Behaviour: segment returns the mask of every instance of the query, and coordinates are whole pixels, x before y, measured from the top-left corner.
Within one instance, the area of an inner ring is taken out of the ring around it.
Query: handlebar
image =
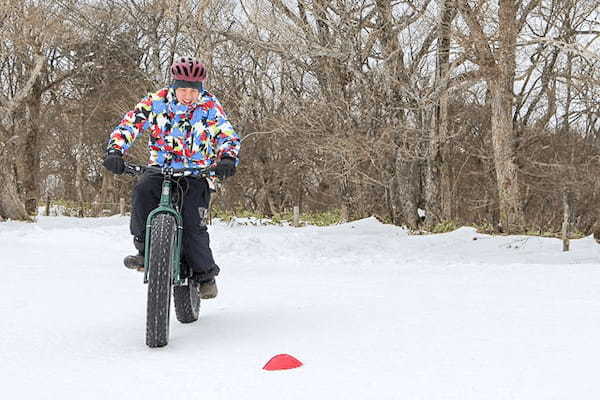
[[[175,169],[171,167],[143,166],[125,162],[125,167],[124,174],[133,175],[140,175],[147,171],[153,171],[169,177],[181,177],[185,176],[200,177],[208,177],[214,175],[212,168],[196,168],[192,167]]]

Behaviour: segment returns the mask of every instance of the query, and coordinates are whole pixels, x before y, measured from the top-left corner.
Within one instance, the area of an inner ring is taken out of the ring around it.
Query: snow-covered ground
[[[36,224],[0,222],[0,398],[9,400],[32,399],[401,399],[599,399],[600,383],[596,381],[600,362],[600,247],[590,237],[572,242],[572,252],[562,253],[559,240],[530,237],[490,237],[466,227],[444,235],[410,236],[404,230],[369,219],[332,227],[231,226],[219,223],[210,227],[213,250],[222,269],[219,298],[203,302],[199,322],[182,326],[173,316],[169,346],[158,350],[145,347],[145,288],[141,274],[122,268],[122,256],[132,251],[127,217],[83,219],[43,216]],[[276,353],[289,353],[305,363],[301,368],[284,371],[263,371],[262,366]]]

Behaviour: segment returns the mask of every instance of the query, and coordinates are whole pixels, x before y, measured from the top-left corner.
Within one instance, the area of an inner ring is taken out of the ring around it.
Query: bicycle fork
[[[144,283],[148,283],[150,260],[151,239],[152,227],[153,222],[157,215],[162,214],[168,214],[174,217],[176,225],[176,233],[174,243],[171,244],[172,248],[170,254],[172,254],[172,284],[181,285],[185,282],[181,279],[181,268],[180,259],[182,246],[183,230],[182,218],[180,213],[171,205],[171,190],[172,182],[170,178],[165,178],[162,185],[161,196],[159,206],[149,214],[146,223],[145,247],[144,258]]]

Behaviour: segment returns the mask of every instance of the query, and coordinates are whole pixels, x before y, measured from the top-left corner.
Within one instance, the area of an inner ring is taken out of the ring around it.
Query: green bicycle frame
[[[176,221],[177,229],[174,246],[172,265],[173,265],[173,274],[172,282],[176,285],[181,285],[184,283],[181,277],[180,259],[182,243],[183,229],[181,214],[174,208],[171,202],[171,193],[172,181],[171,177],[165,177],[163,181],[160,201],[159,206],[150,213],[147,219],[146,226],[145,247],[144,266],[144,283],[148,283],[148,277],[150,261],[151,231],[152,223],[155,217],[160,214],[170,214],[174,216]]]

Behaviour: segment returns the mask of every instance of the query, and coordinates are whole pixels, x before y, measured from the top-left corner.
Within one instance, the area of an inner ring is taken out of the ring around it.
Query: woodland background
[[[144,95],[169,83],[169,67],[175,56],[196,55],[210,67],[206,87],[221,100],[230,119],[243,138],[238,174],[224,184],[217,198],[219,208],[230,210],[246,210],[271,216],[299,206],[303,213],[340,210],[351,219],[375,214],[385,220],[414,229],[432,229],[441,224],[476,225],[503,232],[558,232],[566,218],[578,233],[594,231],[600,214],[600,68],[600,3],[596,0],[169,0],[52,0],[0,0],[0,218],[26,219],[48,198],[81,203],[114,204],[130,194],[133,179],[113,176],[101,167],[108,136],[116,124]],[[146,139],[138,138],[131,159],[145,162]]]

